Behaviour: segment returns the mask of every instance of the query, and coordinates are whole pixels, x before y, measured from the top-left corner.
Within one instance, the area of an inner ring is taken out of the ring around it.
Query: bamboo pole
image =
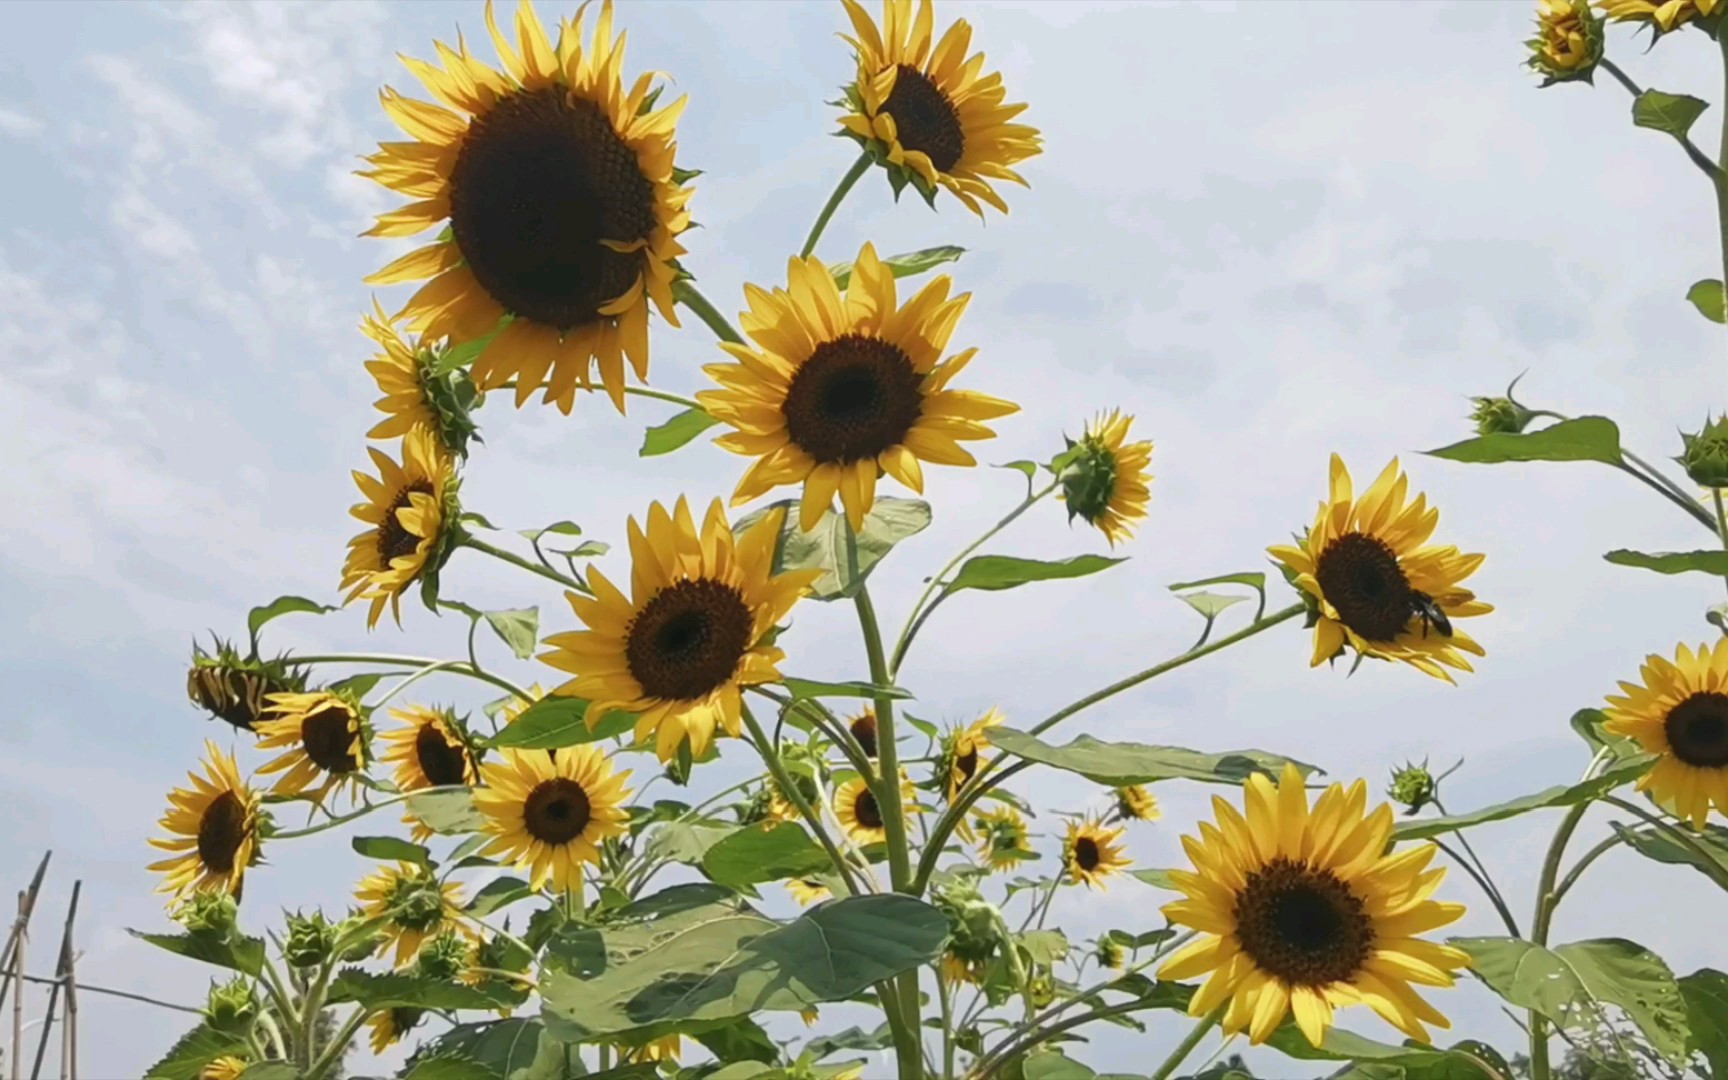
[[[21,1060],[23,1048],[23,1004],[25,996],[23,981],[30,899],[27,891],[19,891],[18,896],[19,930],[14,936],[12,953],[13,971],[18,989],[12,1000],[13,1009],[12,1022],[12,1043],[10,1057],[10,1070],[11,1080],[21,1080]]]
[[[13,981],[12,976],[15,970],[21,971],[21,966],[13,964],[14,954],[25,931],[43,881],[52,854],[51,850],[45,853],[34,874],[27,890],[22,896],[28,896],[27,906],[22,904],[18,918],[14,921],[4,950],[0,952],[0,1007],[4,1006],[8,992]]]
[[[29,1080],[38,1080],[54,1022],[55,1012],[63,988],[69,978],[73,956],[73,929],[82,885],[81,881],[75,881],[68,909],[55,971],[56,981],[51,988],[42,1029]]]

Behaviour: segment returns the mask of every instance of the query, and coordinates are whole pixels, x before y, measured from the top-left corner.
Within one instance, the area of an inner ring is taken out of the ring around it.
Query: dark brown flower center
[[[877,721],[874,714],[868,712],[853,719],[850,724],[850,731],[865,756],[873,760],[878,756],[878,734]]]
[[[895,86],[880,109],[894,119],[898,140],[904,149],[924,153],[938,172],[949,173],[962,157],[965,145],[964,133],[956,108],[946,95],[916,68],[901,63],[897,68]]]
[[[1237,936],[1242,948],[1259,969],[1294,985],[1315,987],[1355,978],[1369,958],[1376,938],[1361,899],[1333,874],[1279,857],[1250,875],[1236,897]]]
[[[850,334],[818,345],[793,378],[782,406],[791,442],[820,463],[849,463],[873,458],[889,448],[901,444],[922,413],[922,379],[909,357],[898,347],[879,338]]]
[[[398,519],[397,512],[413,505],[410,496],[416,493],[430,495],[434,494],[434,486],[428,480],[415,480],[397,494],[377,531],[377,538],[380,568],[388,568],[394,558],[414,555],[423,538],[417,536],[404,527]]]
[[[860,826],[869,829],[882,829],[884,821],[874,794],[868,788],[864,788],[856,796],[853,809],[854,817]]]
[[[538,784],[529,794],[524,805],[524,820],[526,831],[536,839],[551,845],[563,845],[581,836],[592,817],[591,803],[587,793],[579,783],[569,778],[557,777]]]
[[[354,715],[345,704],[327,703],[314,708],[302,720],[301,738],[304,753],[319,769],[334,774],[345,774],[358,770],[362,763],[353,749],[356,736],[353,726]]]
[[[455,240],[471,273],[490,297],[511,314],[565,331],[595,322],[600,307],[625,293],[643,274],[643,252],[616,252],[600,242],[634,243],[648,238],[656,225],[654,186],[643,174],[635,153],[619,136],[600,107],[555,86],[505,95],[490,111],[472,121],[450,175],[450,223]]]
[[[969,781],[975,773],[978,766],[979,756],[978,749],[974,746],[957,755],[953,763],[954,778],[954,786],[958,787]]]
[[[1342,622],[1361,637],[1371,641],[1392,641],[1405,628],[1412,614],[1411,587],[1394,553],[1382,540],[1353,531],[1333,540],[1318,557],[1315,576],[1325,598],[1337,611]]]
[[[213,666],[197,665],[188,674],[188,695],[195,704],[240,730],[253,731],[265,705],[267,694],[286,691],[290,688],[261,673],[234,670]]]
[[[753,616],[736,587],[709,578],[678,581],[655,595],[634,618],[628,629],[625,649],[628,668],[647,696],[670,700],[694,700],[729,682],[752,642]]]
[[[434,724],[423,724],[415,736],[416,760],[421,771],[431,785],[438,786],[461,784],[466,781],[468,761],[466,749],[458,743],[454,743]]]
[[[197,849],[200,861],[208,870],[220,874],[230,873],[234,869],[238,852],[248,833],[246,808],[241,798],[233,791],[222,791],[213,798],[200,818],[197,836]]]
[[[1666,736],[1675,757],[1689,766],[1714,769],[1728,767],[1728,695],[1716,692],[1699,692],[1688,697],[1668,713],[1664,724]]]
[[[1095,839],[1088,836],[1081,836],[1076,839],[1073,846],[1073,859],[1076,866],[1083,871],[1088,872],[1096,870],[1102,862],[1101,852]]]

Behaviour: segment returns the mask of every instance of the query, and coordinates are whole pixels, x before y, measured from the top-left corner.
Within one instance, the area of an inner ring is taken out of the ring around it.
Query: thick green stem
[[[370,1013],[371,1011],[357,1007],[305,1074],[305,1080],[322,1080],[341,1058],[342,1054]]]
[[[1654,480],[1643,471],[1621,462],[1617,467],[1647,485],[1698,521],[1713,532],[1717,532],[1717,526],[1709,512],[1692,500],[1670,489],[1665,485]],[[1631,454],[1625,454],[1630,460]]]
[[[675,281],[672,286],[674,298],[698,316],[720,340],[736,344],[745,344],[744,339],[725,316],[688,280]]]
[[[1172,1052],[1162,1065],[1151,1075],[1150,1080],[1165,1080],[1172,1074],[1219,1021],[1225,1008],[1221,1006],[1210,1014],[1196,1023],[1185,1038]]]
[[[1717,39],[1723,62],[1724,80],[1724,99],[1718,108],[1723,112],[1722,129],[1717,167],[1713,177],[1717,204],[1723,287],[1728,290],[1728,33],[1718,26]]]
[[[861,154],[837,185],[822,209],[808,234],[799,254],[799,258],[807,258],[811,256],[831,218],[852,188],[872,164],[873,160],[869,152]]]
[[[461,545],[486,554],[560,584],[585,596],[593,595],[586,584],[577,579],[561,573],[547,566],[533,562],[500,548],[496,547],[465,532],[461,539]]]
[[[1531,939],[1532,944],[1546,946],[1554,911],[1557,903],[1556,880],[1566,845],[1589,809],[1591,803],[1585,802],[1571,808],[1563,819],[1550,844],[1539,878]],[[1528,1026],[1530,1041],[1531,1080],[1551,1080],[1547,1021],[1543,1015],[1533,1009],[1529,1011]]]
[[[743,721],[779,790],[791,800],[803,816],[837,870],[853,891],[857,891],[850,865],[830,836],[817,810],[812,806],[781,761],[776,747],[771,742],[747,705],[740,707]]]
[[[1725,550],[1728,550],[1728,514],[1725,514],[1724,503],[1720,489],[1712,488],[1711,493],[1714,505],[1718,532]],[[1728,575],[1725,575],[1725,587],[1728,587]]]

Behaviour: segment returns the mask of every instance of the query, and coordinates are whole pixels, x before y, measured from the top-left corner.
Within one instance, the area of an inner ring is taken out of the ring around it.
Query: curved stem
[[[811,256],[832,216],[855,184],[869,168],[873,160],[867,151],[862,153],[839,182],[820,212],[799,252],[799,258],[807,258]]]
[[[1554,891],[1554,897],[1556,905],[1573,886],[1588,867],[1598,858],[1622,842],[1620,836],[1617,834],[1604,839],[1580,857],[1563,879],[1559,882]]]
[[[1464,851],[1479,873],[1471,873],[1487,894],[1514,937],[1523,937],[1504,899],[1503,895],[1493,881],[1487,866],[1475,851],[1463,831],[1457,831],[1452,834],[1457,837]],[[1442,803],[1436,790],[1433,801],[1437,810],[1443,816],[1449,813]],[[1443,845],[1439,846],[1463,865],[1462,860]],[[1455,770],[1463,764],[1461,759],[1446,775]]]
[[[1713,532],[1717,532],[1717,526],[1710,513],[1701,506],[1636,468],[1622,463],[1615,466],[1644,483],[1693,517]],[[1629,459],[1633,456],[1623,451],[1623,455]],[[1645,464],[1646,469],[1651,468]]]
[[[273,832],[266,839],[272,842],[301,838],[330,830],[358,819],[385,807],[407,801],[413,797],[447,791],[469,791],[467,785],[457,784],[422,788],[414,791],[397,793],[344,815],[332,817],[327,821],[300,829]]]
[[[455,666],[474,666],[472,660],[445,660],[430,664],[402,678],[386,692],[384,696],[370,706],[374,710],[381,708],[408,687],[426,676],[441,670],[447,670]]]
[[[322,1080],[330,1069],[336,1064],[362,1024],[371,1013],[368,1009],[357,1007],[305,1075],[307,1080]]]
[[[770,743],[767,735],[746,704],[740,708],[743,721],[777,786],[797,807],[836,868],[850,888],[856,889],[850,866],[829,834],[819,814],[807,799],[781,761],[776,747]]]
[[[689,408],[701,408],[700,404],[693,399],[645,386],[625,386],[624,393],[680,405]],[[495,389],[500,390],[513,390],[517,384],[517,380],[508,380]],[[534,388],[538,389],[547,383],[542,383]]]
[[[1534,945],[1545,946],[1557,900],[1555,893],[1556,878],[1566,845],[1589,809],[1590,803],[1585,802],[1572,807],[1563,819],[1550,844],[1539,879],[1531,940]],[[1548,1050],[1548,1031],[1546,1017],[1532,1008],[1528,1014],[1530,1043],[1531,1080],[1552,1080]]]
[[[460,545],[486,554],[560,584],[585,596],[593,595],[586,584],[577,579],[561,573],[543,564],[538,564],[465,533],[460,540]]]
[[[784,708],[808,706],[815,711],[806,713],[811,722],[840,749],[851,765],[867,780],[875,779],[875,768],[845,724],[821,703],[813,699],[795,700],[759,686],[752,686],[750,690]]]
[[[364,664],[421,667],[442,663],[436,659],[394,655],[370,654],[332,654],[291,657],[292,663],[309,665],[324,664]],[[450,666],[441,670],[470,677],[493,685],[525,701],[530,697],[526,690],[500,677],[476,668],[464,671],[463,666]]]
[[[1225,1007],[1221,1006],[1195,1024],[1183,1041],[1172,1052],[1162,1065],[1151,1075],[1150,1080],[1166,1080],[1220,1020]]]
[[[1473,866],[1471,861],[1452,849],[1440,838],[1436,837],[1432,840],[1438,848],[1450,857],[1477,883],[1494,907],[1512,936],[1521,938],[1522,934],[1515,920],[1503,899],[1488,879]]]
[[[1697,866],[1724,888],[1728,888],[1728,873],[1720,873],[1710,868],[1720,865],[1716,858],[1702,848],[1687,832],[1628,801],[1608,794],[1602,801],[1637,817],[1684,847],[1694,856]]]
[[[672,288],[675,299],[696,314],[720,340],[736,344],[745,344],[744,339],[721,312],[688,280],[673,282]]]
[[[1720,489],[1712,488],[1711,493],[1715,511],[1718,533],[1726,551],[1728,549],[1728,516],[1724,510],[1724,503]],[[1728,587],[1728,576],[1725,576],[1725,587]]]
[[[1679,134],[1674,136],[1691,161],[1713,182],[1720,182],[1722,175],[1721,168],[1706,155],[1691,140],[1688,135]],[[1619,66],[1604,56],[1598,62],[1599,67],[1607,71],[1636,99],[1643,91]],[[1725,159],[1728,159],[1728,129],[1725,129]]]

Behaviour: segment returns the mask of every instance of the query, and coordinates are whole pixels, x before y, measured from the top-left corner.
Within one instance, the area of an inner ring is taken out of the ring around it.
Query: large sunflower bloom
[[[1599,5],[1604,15],[1616,22],[1645,22],[1653,25],[1659,33],[1667,33],[1695,19],[1709,18],[1723,7],[1723,0],[1600,0]]]
[[[1069,448],[1072,457],[1060,476],[1064,489],[1061,498],[1067,503],[1070,520],[1078,516],[1103,533],[1111,547],[1132,537],[1135,523],[1147,516],[1150,476],[1148,471],[1153,447],[1151,441],[1125,443],[1133,418],[1114,410],[1090,422],[1080,441]]]
[[[864,844],[886,842],[885,819],[874,793],[862,777],[855,777],[840,786],[833,797],[836,816],[844,831],[855,843]],[[909,813],[914,809],[914,793],[908,777],[902,772],[900,779],[901,806]]]
[[[1430,900],[1445,874],[1444,868],[1427,869],[1437,847],[1427,842],[1388,854],[1394,823],[1392,807],[1383,803],[1368,814],[1366,783],[1333,784],[1310,806],[1301,773],[1287,765],[1278,784],[1258,773],[1245,784],[1246,815],[1218,796],[1212,799],[1218,825],[1200,824],[1200,838],[1181,839],[1195,870],[1170,872],[1184,898],[1161,909],[1171,921],[1199,930],[1204,936],[1170,956],[1157,973],[1160,980],[1179,980],[1212,973],[1190,1002],[1189,1014],[1202,1017],[1228,1001],[1221,1023],[1227,1034],[1248,1031],[1252,1044],[1264,1043],[1292,1011],[1303,1034],[1318,1047],[1332,1023],[1334,1007],[1364,1003],[1412,1039],[1430,1042],[1424,1023],[1448,1028],[1448,1021],[1414,991],[1412,984],[1445,987],[1469,961],[1466,953],[1415,936],[1452,923],[1464,914],[1464,906]]]
[[[633,516],[627,525],[632,564],[631,594],[628,598],[597,568],[588,572],[593,598],[565,593],[575,613],[588,629],[550,636],[542,661],[576,676],[553,692],[589,699],[587,716],[590,727],[614,709],[636,713],[638,741],[655,732],[658,759],[669,762],[687,738],[696,757],[707,751],[717,726],[735,737],[741,729],[741,688],[776,681],[783,651],[763,640],[821,573],[813,570],[773,574],[773,558],[784,514],[768,513],[744,535],[735,537],[720,500],[714,500],[699,532],[686,499],[680,497],[670,515],[661,503],[650,504],[645,531]]]
[[[1069,821],[1063,847],[1063,864],[1071,882],[1093,888],[1104,888],[1104,880],[1130,866],[1130,860],[1122,850],[1120,843],[1124,827],[1110,828],[1093,819]]]
[[[383,938],[378,944],[376,955],[382,955],[395,948],[394,967],[406,967],[417,955],[422,944],[446,930],[453,930],[466,936],[472,933],[458,918],[462,908],[461,886],[456,883],[440,884],[432,871],[409,863],[400,863],[394,866],[383,866],[360,882],[355,893],[363,914],[369,918],[381,920],[379,928]]]
[[[176,855],[150,865],[148,869],[166,875],[157,891],[171,894],[171,901],[191,892],[216,891],[239,895],[246,870],[259,861],[259,796],[247,786],[233,757],[224,753],[213,741],[207,740],[203,776],[189,772],[190,787],[170,790],[169,807],[159,826],[172,835],[167,839],[150,838],[150,845]]]
[[[486,829],[493,837],[481,853],[496,855],[530,871],[531,885],[537,890],[549,884],[560,891],[580,888],[582,864],[599,862],[599,843],[627,832],[628,811],[623,805],[631,793],[623,786],[631,771],[616,773],[600,748],[591,744],[548,751],[502,750],[502,762],[482,765],[483,787],[475,792],[475,804],[487,818]]]
[[[350,700],[326,691],[271,695],[268,713],[275,715],[259,724],[259,749],[283,749],[283,753],[257,770],[259,776],[284,773],[272,788],[272,794],[291,797],[308,793],[318,803],[334,790],[358,785],[358,778],[370,761],[369,724],[362,710]]]
[[[1007,103],[1000,73],[983,74],[984,54],[966,55],[971,43],[971,26],[957,19],[937,41],[934,37],[932,0],[921,0],[915,16],[911,0],[885,0],[880,28],[855,0],[842,0],[856,36],[841,35],[857,52],[858,72],[855,83],[845,88],[849,113],[841,118],[842,128],[885,163],[897,191],[909,179],[930,199],[940,185],[982,218],[982,201],[1005,213],[1009,210],[990,181],[1008,181],[1028,186],[1011,167],[1042,152],[1039,130],[1013,121],[1027,106]]]
[[[947,387],[978,351],[971,348],[943,361],[942,354],[971,294],[949,299],[950,278],[939,275],[903,306],[898,304],[896,281],[870,244],[865,244],[843,295],[825,266],[815,258],[789,260],[788,289],[745,286],[750,309],[740,316],[741,329],[757,346],[721,343],[737,363],[708,365],[703,369],[724,387],[695,395],[711,415],[737,429],[715,440],[723,449],[757,458],[736,487],[733,505],[744,503],[780,485],[804,484],[799,520],[803,531],[814,529],[838,492],[853,531],[859,531],[873,504],[878,480],[885,472],[915,491],[923,491],[922,462],[970,467],[977,462],[958,442],[995,437],[984,421],[1015,413],[1019,406],[987,395]]]
[[[403,722],[404,726],[382,734],[386,747],[381,760],[394,764],[394,779],[397,789],[404,793],[428,788],[462,784],[473,786],[477,776],[473,756],[460,736],[449,710],[413,706],[389,711],[392,717]],[[402,820],[413,827],[413,840],[422,843],[435,833],[410,812]]]
[[[456,515],[454,503],[457,484],[453,461],[430,429],[422,427],[411,430],[403,440],[403,459],[400,465],[376,448],[367,448],[380,474],[376,478],[355,470],[353,476],[366,501],[352,506],[350,513],[369,527],[349,541],[349,551],[342,573],[341,588],[349,590],[345,604],[363,597],[371,601],[367,628],[375,627],[387,603],[399,624],[401,596],[412,584],[429,574],[436,574],[448,554]]]
[[[416,201],[380,216],[369,236],[412,236],[448,219],[448,235],[393,262],[365,280],[374,286],[429,278],[400,313],[423,339],[466,341],[487,335],[506,314],[510,320],[474,361],[473,378],[483,392],[515,378],[518,407],[544,384],[544,400],[569,413],[578,387],[590,388],[593,365],[618,410],[623,411],[626,357],[640,380],[648,377],[648,302],[677,327],[671,288],[690,194],[676,179],[674,129],[686,99],[655,109],[654,73],[643,74],[627,91],[622,80],[624,37],[613,38],[611,0],[603,4],[591,44],[584,48],[583,13],[563,24],[555,47],[526,0],[515,17],[520,54],[498,27],[489,0],[485,20],[504,69],[497,71],[470,55],[459,39],[457,51],[436,43],[443,66],[405,58],[404,62],[439,101],[435,104],[404,98],[386,87],[381,96],[384,108],[415,141],[382,144],[365,175]]]
[[[1653,766],[1638,782],[1638,790],[1646,792],[1661,806],[1702,830],[1712,803],[1719,812],[1728,815],[1728,638],[1713,645],[1700,645],[1696,652],[1684,644],[1678,646],[1674,661],[1650,654],[1640,670],[1641,683],[1619,682],[1623,696],[1608,696],[1606,731],[1634,739],[1645,752],[1659,756]]]
[[[1313,527],[1297,545],[1272,546],[1268,552],[1295,572],[1295,584],[1313,598],[1317,607],[1312,665],[1332,660],[1348,646],[1361,655],[1406,662],[1435,677],[1453,681],[1444,668],[1473,671],[1463,652],[1484,656],[1484,649],[1449,620],[1482,615],[1494,609],[1459,584],[1479,567],[1486,556],[1462,553],[1455,547],[1424,546],[1438,524],[1438,510],[1428,507],[1423,493],[1406,503],[1408,482],[1395,457],[1360,499],[1353,498],[1351,478],[1338,454],[1331,457],[1329,497],[1320,504]]]

